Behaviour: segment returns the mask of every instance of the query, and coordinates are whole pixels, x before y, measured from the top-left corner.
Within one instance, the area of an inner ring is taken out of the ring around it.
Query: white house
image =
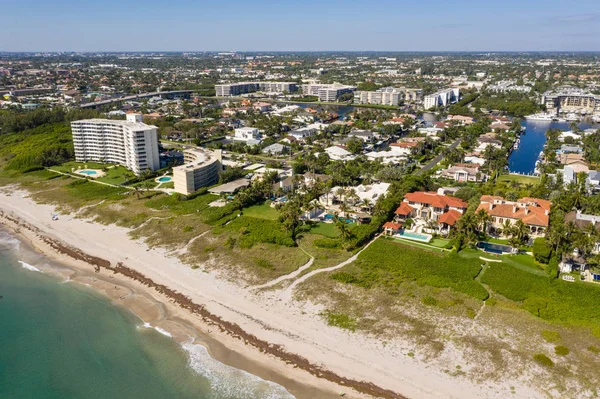
[[[325,149],[325,154],[326,152],[330,159],[344,161],[354,159],[354,155],[342,147],[340,146],[332,146]]]
[[[257,128],[249,127],[242,127],[234,130],[234,136],[231,138],[235,141],[244,142],[249,145],[255,145],[259,144],[261,140],[261,136]]]

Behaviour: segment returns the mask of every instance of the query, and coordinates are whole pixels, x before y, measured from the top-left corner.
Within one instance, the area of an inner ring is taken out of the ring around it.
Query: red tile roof
[[[441,195],[434,192],[412,192],[414,193],[409,193],[404,196],[405,199],[411,202],[427,204],[439,208],[454,207],[467,209],[468,204],[462,200],[458,198]]]
[[[541,199],[526,197],[514,202],[494,204],[490,210],[490,204],[495,200],[505,201],[502,197],[492,196],[482,196],[477,211],[483,209],[491,216],[495,217],[513,219],[519,219],[528,225],[548,227],[549,219],[550,201]],[[522,206],[523,202],[527,205]]]
[[[438,223],[444,223],[453,226],[456,222],[462,215],[459,211],[452,209],[447,212],[443,213],[438,219]]]
[[[385,224],[384,222],[383,229],[401,230],[400,229],[402,228],[402,224],[401,223],[387,222]]]
[[[395,212],[395,214],[405,216],[410,214],[414,208],[411,207],[408,203],[404,202],[402,202]]]

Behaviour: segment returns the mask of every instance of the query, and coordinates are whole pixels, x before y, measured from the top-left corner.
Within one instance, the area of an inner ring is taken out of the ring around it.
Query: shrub
[[[546,367],[553,367],[554,363],[550,358],[543,354],[535,354],[533,357],[534,361],[540,365]]]
[[[598,329],[600,325],[600,287],[593,285],[575,284],[524,271],[503,263],[490,265],[480,280],[489,286],[492,290],[509,299],[520,302],[521,307],[527,310],[537,317],[570,325],[580,325]]]
[[[425,296],[421,298],[421,301],[424,305],[429,306],[436,306],[438,303],[437,299],[434,298],[430,296]]]
[[[266,219],[260,219],[246,216],[237,217],[237,218],[222,228],[226,231],[235,232],[243,232],[238,239],[241,248],[249,248],[258,243],[270,243],[288,247],[292,247],[296,245],[295,241],[283,230],[280,222]]]
[[[193,231],[193,227],[191,226],[184,226],[182,230],[184,231],[182,232],[187,232],[185,233]]]
[[[555,346],[555,354],[562,356],[565,356],[569,354],[570,352],[569,348],[565,346],[561,345],[557,345],[559,346]]]
[[[345,283],[347,283],[352,284],[357,282],[356,278],[353,274],[345,272],[336,272],[331,275],[331,279]]]
[[[547,342],[551,343],[558,342],[561,338],[560,334],[558,332],[554,331],[544,330],[541,335]]]
[[[597,347],[592,345],[587,348],[588,350],[589,351],[595,354],[599,354],[600,352],[600,348]]]
[[[533,253],[535,260],[541,263],[546,264],[550,261],[552,250],[547,243],[546,239],[543,237],[539,237],[534,240],[533,247]]]
[[[256,265],[262,268],[268,269],[271,270],[275,270],[275,267],[268,261],[264,259],[260,258],[254,258],[253,260]]]
[[[321,248],[338,248],[340,245],[340,239],[324,238],[314,239],[313,243],[316,247]]]
[[[350,330],[350,331],[354,332],[357,327],[357,321],[349,315],[341,313],[335,313],[327,311],[323,314],[326,318],[328,325]]]

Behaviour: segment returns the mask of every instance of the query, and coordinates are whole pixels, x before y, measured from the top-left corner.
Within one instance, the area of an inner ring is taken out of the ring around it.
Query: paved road
[[[420,174],[429,170],[436,166],[442,159],[443,155],[441,151],[439,155],[438,155],[428,163],[422,168],[418,170],[415,174]],[[457,147],[461,141],[463,139],[457,139],[456,141],[451,144],[448,148],[453,149]]]

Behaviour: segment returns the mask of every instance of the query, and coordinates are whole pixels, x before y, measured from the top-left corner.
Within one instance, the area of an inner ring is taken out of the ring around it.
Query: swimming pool
[[[158,182],[162,183],[169,182],[173,179],[172,178],[168,176],[165,176],[158,178]]]
[[[486,242],[478,242],[477,247],[485,252],[497,254],[509,254],[513,252],[513,248],[511,246],[499,244],[495,244]]]
[[[348,224],[354,223],[354,220],[349,218],[345,218],[339,217],[339,220]],[[330,214],[326,214],[324,217],[325,220],[333,220],[334,215]]]
[[[81,170],[77,171],[77,173],[89,176],[93,176],[98,174],[97,171],[93,170],[91,170],[83,169],[85,170]]]
[[[406,239],[428,243],[432,238],[432,236],[428,234],[422,234],[410,232],[404,230],[399,233],[399,236]]]

